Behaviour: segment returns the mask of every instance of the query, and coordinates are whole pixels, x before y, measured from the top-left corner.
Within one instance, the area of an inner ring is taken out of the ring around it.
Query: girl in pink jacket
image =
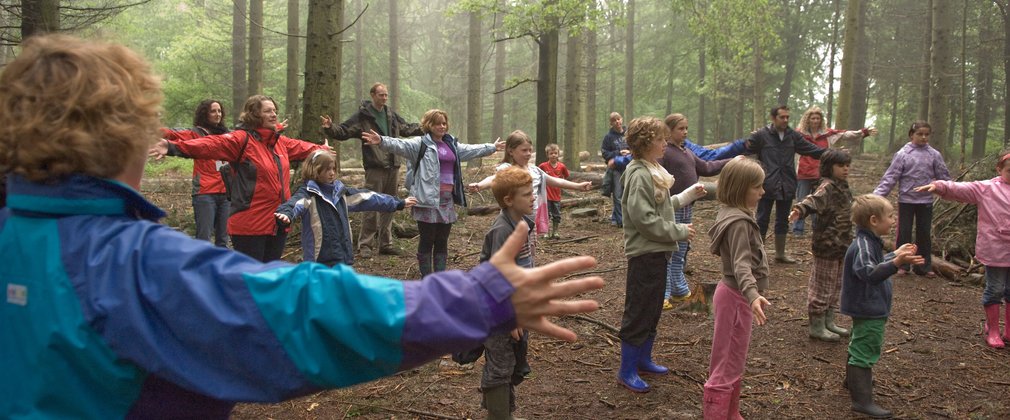
[[[986,317],[984,331],[987,345],[994,348],[1004,348],[1004,340],[1010,340],[1010,327],[1000,338],[999,325],[999,312],[1001,299],[1007,303],[1005,314],[1006,320],[1010,324],[1010,249],[1006,246],[1010,241],[1010,172],[1010,152],[1000,158],[996,167],[998,176],[989,180],[969,182],[935,181],[915,190],[932,192],[945,199],[968,203],[976,204],[978,216],[977,224],[976,257],[985,267],[985,276],[986,284],[982,299]]]

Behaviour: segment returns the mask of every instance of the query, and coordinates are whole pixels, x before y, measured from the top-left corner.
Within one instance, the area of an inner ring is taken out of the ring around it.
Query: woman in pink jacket
[[[1010,219],[1010,158],[1010,152],[1000,158],[996,167],[998,176],[989,180],[969,182],[935,181],[915,190],[932,192],[942,198],[962,202],[976,204],[978,216],[977,223],[976,257],[985,267],[985,276],[986,284],[982,299],[985,310],[986,320],[984,331],[987,345],[994,348],[1004,348],[1004,340],[1009,340],[1010,327],[1000,338],[999,326],[1001,298],[1006,304],[1006,321],[1010,324],[1010,249],[1006,246],[1010,241],[1010,228],[1007,223]]]

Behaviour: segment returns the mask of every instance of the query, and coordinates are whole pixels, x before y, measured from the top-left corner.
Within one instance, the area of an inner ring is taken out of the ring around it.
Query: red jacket
[[[225,188],[219,170],[219,161],[206,159],[195,159],[193,169],[193,195],[204,194],[225,194]],[[175,130],[162,128],[162,138],[174,142],[199,138],[204,136],[205,134],[192,129]]]
[[[545,173],[554,177],[565,179],[569,178],[570,174],[566,166],[559,160],[557,163],[557,167],[551,167],[549,161],[542,162],[539,166]],[[558,187],[553,187],[547,186],[547,201],[561,201],[561,189]]]
[[[228,234],[233,235],[272,235],[276,233],[277,225],[274,215],[275,209],[290,198],[290,160],[305,160],[314,150],[326,148],[324,146],[280,135],[275,130],[257,127],[256,131],[262,140],[250,137],[242,157],[238,155],[249,135],[247,131],[238,130],[222,135],[214,135],[181,142],[170,143],[170,154],[177,154],[198,159],[208,159],[235,162],[241,159],[252,162],[256,169],[256,180],[249,208],[235,213],[228,220]]]
[[[821,148],[827,148],[839,141],[848,140],[860,139],[869,135],[869,131],[865,128],[861,130],[854,130],[850,131],[834,129],[829,129],[825,132],[817,133],[815,137],[810,134],[800,132],[805,140]],[[804,180],[815,180],[820,179],[819,166],[819,160],[808,156],[800,156],[797,174],[797,179]]]

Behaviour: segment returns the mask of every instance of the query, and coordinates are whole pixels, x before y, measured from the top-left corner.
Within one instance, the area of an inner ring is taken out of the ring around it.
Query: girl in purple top
[[[685,145],[688,133],[688,120],[683,114],[675,113],[666,117],[664,122],[671,130],[663,156],[659,162],[674,178],[674,183],[670,190],[671,195],[679,194],[698,182],[700,176],[714,176],[719,174],[729,159],[718,160],[709,162],[700,158]],[[684,273],[687,255],[691,245],[686,241],[679,241],[677,250],[673,251],[667,266],[667,275],[663,309],[668,310],[673,308],[675,302],[682,301],[692,295]],[[692,224],[692,203],[674,210],[676,223],[685,224]]]
[[[899,188],[898,197],[898,228],[896,234],[896,248],[911,241],[913,222],[915,227],[915,243],[920,254],[924,257],[925,263],[915,267],[915,273],[929,277],[936,277],[931,268],[931,230],[933,198],[929,192],[915,190],[915,188],[929,184],[935,180],[951,180],[950,176],[942,155],[928,144],[931,133],[931,127],[926,121],[915,121],[909,130],[908,135],[910,141],[895,154],[890,165],[873,193],[886,197],[897,184]],[[900,268],[897,275],[907,274],[907,268]]]

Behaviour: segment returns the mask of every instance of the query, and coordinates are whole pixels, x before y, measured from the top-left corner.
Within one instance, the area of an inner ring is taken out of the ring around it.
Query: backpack
[[[238,161],[232,162],[228,162],[222,165],[219,169],[226,191],[226,197],[230,203],[230,215],[249,208],[255,187],[256,175],[256,169],[253,163],[248,160],[243,160],[244,153],[251,137],[259,138],[258,134],[250,130],[245,130],[247,135],[240,150]]]
[[[422,140],[420,143],[420,148],[417,156],[412,167],[409,167],[406,176],[406,184],[408,191],[413,184],[413,179],[419,168],[420,163],[428,147]]]

